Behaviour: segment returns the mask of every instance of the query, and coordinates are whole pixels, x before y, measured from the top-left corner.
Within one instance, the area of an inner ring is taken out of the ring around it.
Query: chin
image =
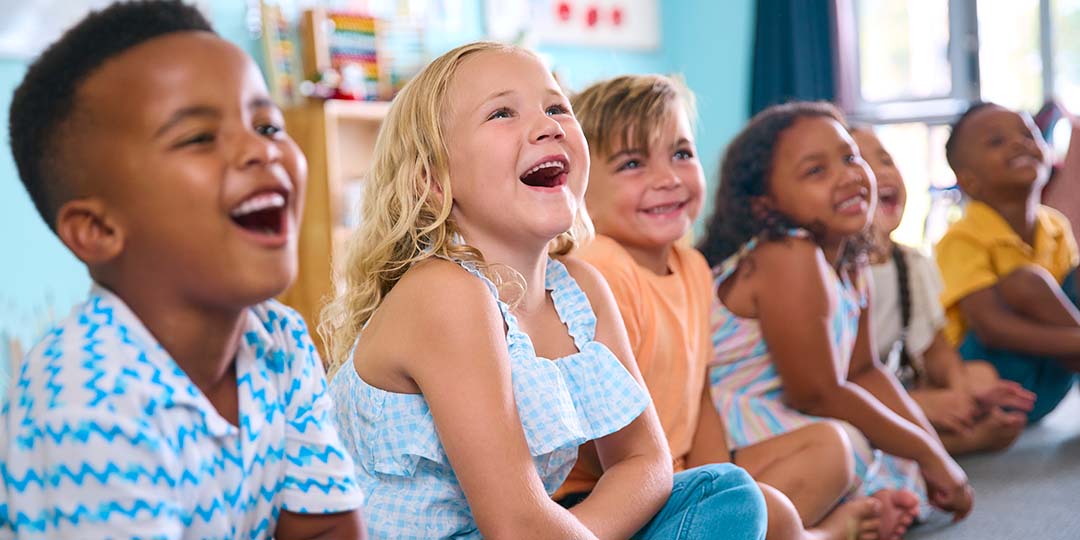
[[[275,268],[266,268],[252,267],[259,272],[257,276],[250,276],[246,281],[247,287],[245,296],[252,299],[251,304],[255,304],[278,297],[288,289],[294,282],[297,275],[297,267],[294,261],[292,264],[283,265]]]

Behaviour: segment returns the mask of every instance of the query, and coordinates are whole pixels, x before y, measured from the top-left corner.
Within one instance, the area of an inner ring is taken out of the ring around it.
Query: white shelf
[[[382,121],[388,112],[391,104],[391,102],[375,101],[326,100],[324,109],[327,114],[340,119],[350,119],[361,120]]]

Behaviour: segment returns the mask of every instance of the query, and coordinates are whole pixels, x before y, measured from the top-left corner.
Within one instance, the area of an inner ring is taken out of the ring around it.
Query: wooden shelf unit
[[[313,101],[284,110],[288,131],[308,158],[308,178],[306,200],[299,237],[299,275],[293,285],[279,299],[299,311],[307,322],[314,341],[324,361],[328,358],[321,339],[315,330],[323,303],[334,293],[333,278],[335,266],[341,264],[343,242],[353,230],[347,224],[359,220],[359,208],[348,208],[348,200],[360,200],[350,195],[360,189],[359,184],[370,170],[376,136],[390,106],[390,102],[330,101]]]

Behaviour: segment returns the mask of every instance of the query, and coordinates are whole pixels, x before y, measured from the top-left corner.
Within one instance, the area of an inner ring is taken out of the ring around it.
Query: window
[[[1080,116],[1080,0],[836,0],[838,25],[840,86],[838,102],[854,122],[874,125],[884,145],[893,154],[908,186],[909,200],[904,220],[893,238],[907,244],[927,246],[938,239],[950,220],[958,215],[959,194],[952,187],[956,181],[944,158],[944,144],[949,132],[948,126],[976,99],[988,100],[1035,114],[1051,96],[1067,109]],[[1070,132],[1068,122],[1057,122],[1048,134],[1054,148],[1062,158]]]

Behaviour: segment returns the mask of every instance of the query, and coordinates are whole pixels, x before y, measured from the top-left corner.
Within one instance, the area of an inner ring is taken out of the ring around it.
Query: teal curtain
[[[821,100],[832,101],[836,98],[835,21],[833,0],[758,0],[756,11],[750,115],[755,114],[768,106],[793,100]]]

